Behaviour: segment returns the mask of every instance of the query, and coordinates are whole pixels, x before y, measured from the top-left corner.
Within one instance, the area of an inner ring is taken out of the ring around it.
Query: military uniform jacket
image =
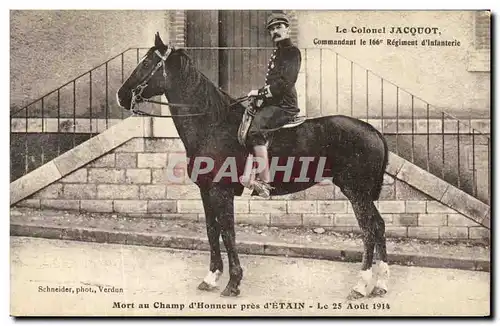
[[[301,63],[301,54],[299,49],[291,43],[290,39],[285,39],[277,43],[277,47],[274,51],[269,62],[266,77],[266,85],[259,89],[259,97],[264,99],[263,106],[270,105],[274,105],[289,109],[293,111],[299,111],[298,107],[297,94],[295,86]]]

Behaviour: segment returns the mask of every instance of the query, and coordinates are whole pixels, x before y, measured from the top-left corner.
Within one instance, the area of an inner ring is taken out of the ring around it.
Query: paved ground
[[[197,290],[197,285],[204,277],[208,267],[208,254],[204,252],[145,247],[17,237],[11,237],[11,314],[16,315],[252,315],[345,315],[489,315],[490,274],[486,272],[397,266],[391,266],[392,275],[389,292],[385,298],[372,298],[349,303],[345,298],[356,281],[359,264],[306,259],[240,255],[245,274],[241,287],[241,296],[237,298],[221,298],[218,292],[204,292]],[[71,292],[43,292],[47,287],[64,289]],[[102,288],[123,290],[123,292],[101,292]],[[225,286],[228,277],[226,270],[220,285]],[[129,306],[129,308],[113,308],[114,303]],[[139,303],[149,303],[149,308],[140,308]],[[154,308],[154,302],[162,303],[163,307]],[[215,304],[232,305],[222,309]],[[284,309],[276,309],[281,303],[285,303]]]
[[[180,237],[200,237],[206,241],[206,226],[204,221],[200,222],[185,220],[142,218],[134,218],[122,216],[118,214],[106,214],[67,212],[52,210],[41,210],[26,208],[11,208],[10,224],[27,225],[34,225],[69,229],[82,228],[89,230],[115,231],[129,233],[151,234],[152,233],[173,235]],[[355,233],[342,233],[329,230],[323,230],[324,233],[315,233],[314,228],[300,227],[273,227],[242,224],[237,224],[235,228],[237,236],[237,241],[245,241],[255,243],[273,243],[287,245],[295,245],[312,246],[320,248],[335,248],[345,250],[361,251],[363,247],[361,236]],[[479,260],[489,262],[490,258],[490,250],[489,243],[483,243],[476,241],[425,240],[402,238],[388,238],[387,243],[387,250],[390,255],[417,255],[442,259],[443,264],[438,264],[439,267],[446,265],[445,260],[454,259]]]

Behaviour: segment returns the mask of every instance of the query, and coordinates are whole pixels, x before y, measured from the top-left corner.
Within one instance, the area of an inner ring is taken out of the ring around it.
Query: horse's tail
[[[380,173],[376,180],[375,186],[373,187],[371,191],[370,196],[374,201],[379,199],[379,198],[382,188],[384,176],[388,162],[389,153],[388,152],[388,147],[387,142],[385,138],[379,131],[375,129],[381,140],[383,144],[384,148],[384,156],[381,169],[380,168]]]

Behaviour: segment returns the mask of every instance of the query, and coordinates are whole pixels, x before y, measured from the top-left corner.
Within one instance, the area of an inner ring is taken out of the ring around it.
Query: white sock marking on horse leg
[[[389,265],[385,262],[381,261],[379,261],[377,265],[377,279],[376,286],[387,291],[388,290],[388,286],[387,285],[390,275]]]
[[[372,270],[371,268],[360,272],[360,279],[357,284],[353,289],[358,292],[364,296],[366,296],[371,293],[374,287],[372,274]]]
[[[216,272],[211,272],[210,270],[204,279],[204,282],[211,286],[212,287],[217,287],[218,285],[218,283],[217,283],[219,279],[222,274],[223,273],[218,270],[214,271]]]

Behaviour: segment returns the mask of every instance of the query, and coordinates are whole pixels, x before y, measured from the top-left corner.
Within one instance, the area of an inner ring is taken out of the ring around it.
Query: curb
[[[181,236],[156,233],[126,232],[94,228],[49,226],[32,223],[19,224],[10,223],[10,235],[63,240],[69,240],[89,242],[134,245],[180,249],[208,251],[210,250],[207,238]],[[362,251],[346,250],[283,243],[238,241],[238,252],[242,254],[248,254],[318,259],[345,262],[361,262],[362,256]],[[393,253],[388,255],[389,264],[436,268],[446,268],[490,272],[490,262],[486,260],[470,259],[460,259],[456,258]],[[221,251],[225,252],[225,248],[221,244]]]

